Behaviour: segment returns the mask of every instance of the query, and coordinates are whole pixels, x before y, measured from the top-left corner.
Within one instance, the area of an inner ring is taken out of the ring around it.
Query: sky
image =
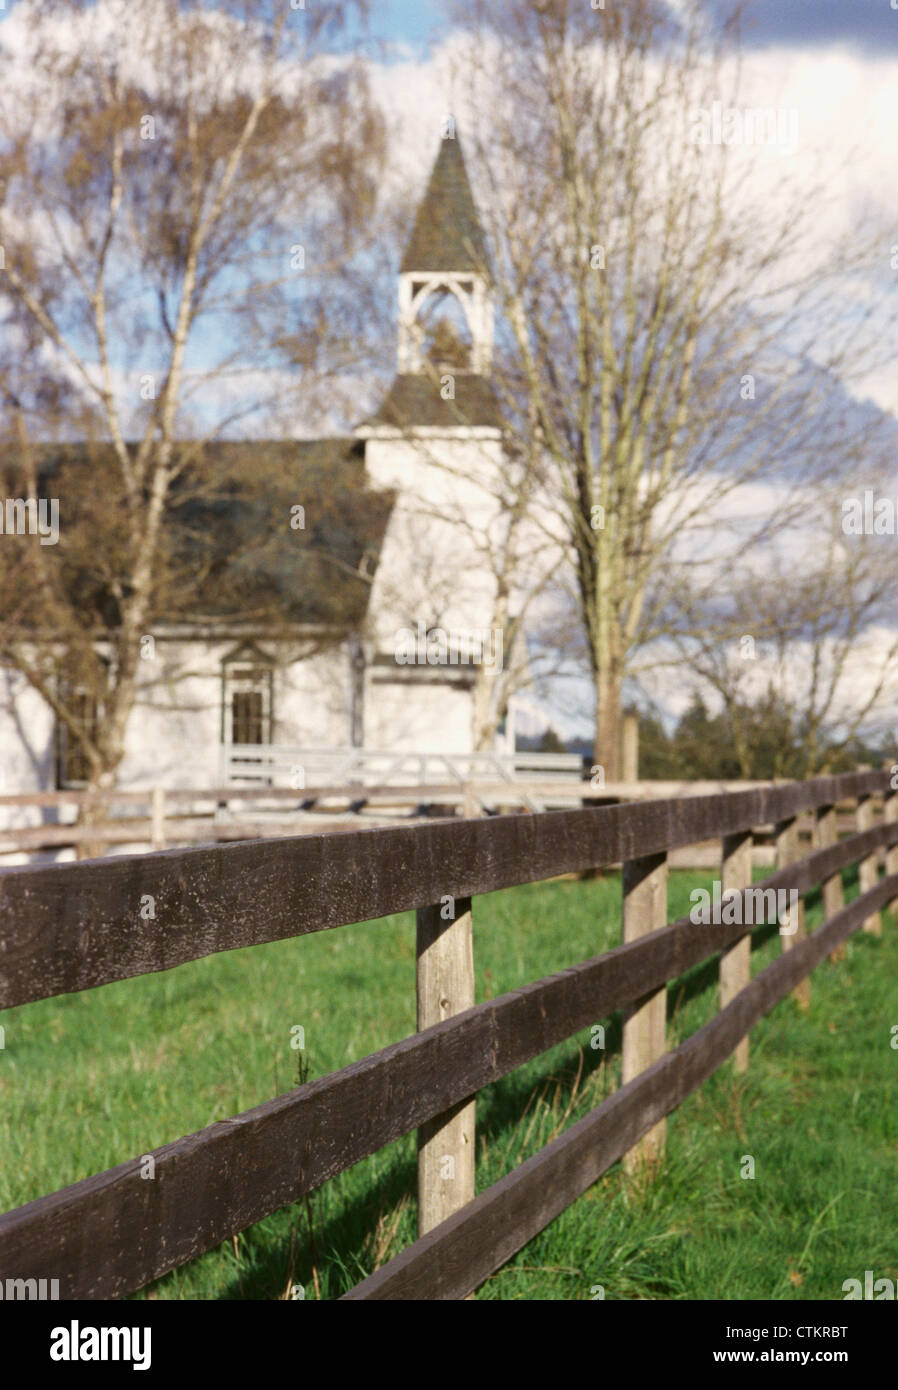
[[[379,0],[372,18],[372,26],[377,34],[399,45],[424,50],[435,37],[445,29],[444,7],[435,0]]]
[[[760,49],[781,46],[825,47],[837,43],[852,47],[873,60],[885,57],[889,50],[898,48],[898,8],[893,8],[889,0],[753,0],[742,28],[743,41],[747,47]],[[415,47],[426,44],[445,27],[444,8],[439,0],[378,0],[372,20],[375,30],[395,42]],[[711,12],[720,12],[721,6],[716,1]]]
[[[898,47],[898,10],[887,0],[755,0],[752,16],[743,26],[743,38],[746,44],[758,48],[789,44],[811,47],[839,43],[851,46],[873,60]]]
[[[753,150],[752,157],[769,162],[772,180],[792,161],[797,176],[821,174],[831,196],[828,206],[820,210],[821,242],[833,241],[854,223],[861,208],[879,214],[895,232],[883,246],[882,273],[872,293],[898,291],[898,271],[890,265],[893,247],[898,251],[898,202],[895,153],[898,124],[898,12],[888,0],[752,0],[743,24],[742,94],[747,105],[778,108],[795,120],[796,150]],[[424,186],[439,143],[441,124],[454,105],[449,69],[455,42],[443,23],[441,0],[383,0],[371,10],[374,30],[391,44],[387,59],[375,65],[375,88],[394,125],[388,178],[412,196]],[[889,365],[878,369],[856,387],[856,394],[898,415],[898,372]],[[708,0],[715,7],[725,0]],[[682,1],[670,0],[674,10]]]

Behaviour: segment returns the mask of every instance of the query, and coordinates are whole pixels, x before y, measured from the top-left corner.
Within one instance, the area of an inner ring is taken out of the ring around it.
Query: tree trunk
[[[109,845],[102,837],[99,828],[109,817],[109,803],[97,794],[109,790],[115,785],[118,759],[114,768],[93,769],[87,786],[85,800],[80,804],[75,824],[80,827],[98,827],[98,835],[79,842],[76,847],[76,856],[79,860],[99,858],[105,854]]]
[[[508,627],[508,593],[504,577],[499,577],[494,603],[491,628],[494,644],[492,651],[494,659],[491,665],[483,661],[477,666],[473,696],[473,722],[472,737],[474,751],[491,752],[494,748],[496,732],[502,716],[502,705],[507,702],[507,690],[503,691],[502,684],[508,680],[507,668],[512,656],[510,650],[506,650],[505,640]],[[495,645],[495,634],[501,635],[502,646]]]
[[[606,782],[619,781],[621,773],[621,745],[622,723],[621,697],[622,681],[616,673],[601,670],[595,673],[596,705],[596,728],[594,748],[594,763],[603,768]]]
[[[495,710],[495,690],[500,674],[482,664],[477,668],[473,696],[473,719],[472,742],[475,751],[492,752],[494,747],[495,734],[498,723]]]
[[[85,800],[80,804],[75,822],[79,829],[97,827],[106,819],[108,812],[107,805],[104,800],[96,799],[96,793],[101,789],[100,782],[92,782],[87,786]],[[98,858],[105,852],[106,844],[99,837],[79,841],[76,847],[76,856],[78,860]]]

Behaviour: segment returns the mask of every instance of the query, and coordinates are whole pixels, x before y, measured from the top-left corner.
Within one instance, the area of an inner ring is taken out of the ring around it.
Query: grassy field
[[[898,1020],[898,928],[888,915],[882,940],[858,933],[839,964],[824,963],[813,973],[811,1012],[802,1016],[790,998],[752,1031],[749,1075],[736,1080],[728,1063],[669,1119],[665,1172],[647,1192],[627,1193],[617,1166],[479,1290],[480,1299],[591,1299],[601,1286],[607,1299],[840,1299],[845,1278],[898,1275],[898,1106],[898,1052],[890,1047],[890,1029]],[[6,1210],[289,1090],[301,1079],[319,1077],[414,1031],[414,922],[410,914],[291,941],[211,957],[171,971],[5,1012],[6,1048],[0,1055],[0,1210]],[[414,1238],[415,1146],[409,1135],[297,1203],[134,1296],[157,1299],[277,1299],[301,1283],[307,1298],[335,1298]],[[479,1002],[619,944],[620,881],[611,876],[587,882],[559,881],[492,894],[475,903],[475,961]],[[619,1083],[620,1020],[594,1020],[607,1023],[605,1052],[590,1049],[588,1030],[482,1092],[478,1102],[478,1192],[600,1103]],[[711,1017],[716,1007],[716,957],[668,990],[669,1040],[677,1043]],[[711,885],[707,873],[675,873],[670,880],[670,915],[687,913],[691,888]],[[753,953],[753,974],[780,953],[776,932]],[[304,1028],[305,1050],[291,1050],[291,1027]],[[809,924],[819,921],[819,903],[810,899]],[[846,897],[857,889],[846,875]]]

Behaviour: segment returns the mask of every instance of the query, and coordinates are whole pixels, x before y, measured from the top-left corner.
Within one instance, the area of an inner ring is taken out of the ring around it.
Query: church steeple
[[[484,375],[490,371],[493,340],[493,307],[489,284],[485,241],[454,124],[443,137],[424,198],[418,208],[412,234],[399,271],[399,335],[398,368],[400,374],[423,372],[428,361],[438,369],[442,367]],[[429,314],[453,306],[465,329],[464,342],[453,330],[448,315],[435,325],[428,325]],[[429,328],[433,332],[429,352],[427,345]]]
[[[490,378],[494,331],[494,309],[485,240],[453,122],[448,122],[400,269],[398,372],[380,409],[356,431],[363,438],[420,430],[452,437],[500,438],[502,426],[501,413]]]

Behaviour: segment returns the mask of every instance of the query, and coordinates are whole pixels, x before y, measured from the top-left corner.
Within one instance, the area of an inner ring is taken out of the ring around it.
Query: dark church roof
[[[264,609],[272,604],[292,623],[356,628],[364,618],[394,497],[392,493],[371,491],[367,485],[363,445],[351,438],[311,440],[219,443],[210,448],[232,455],[226,462],[232,467],[244,456],[251,471],[254,450],[265,449],[267,467],[273,466],[282,480],[273,518],[273,500],[262,487],[249,496],[225,497],[213,501],[193,500],[183,509],[193,545],[213,550],[211,576],[227,573],[228,585],[219,604],[214,581],[205,590],[206,610],[223,617],[233,612],[237,604]],[[305,509],[305,528],[295,531],[286,524],[290,506],[297,504]]]
[[[401,267],[402,272],[455,271],[484,271],[487,261],[485,243],[458,138],[443,138],[426,193],[418,209],[412,234]]]
[[[159,623],[240,622],[259,614],[262,625],[272,616],[291,625],[332,625],[349,631],[363,621],[395,494],[368,489],[362,442],[348,437],[320,440],[224,441],[203,444],[200,465],[191,465],[175,485],[166,533],[170,570],[153,619]],[[98,517],[106,497],[114,507],[117,470],[109,445],[42,444],[39,455],[39,495],[59,497],[59,555],[67,574],[67,589],[82,596],[84,611],[96,613],[104,625],[116,626],[117,609],[91,553],[108,543],[109,524]],[[291,507],[304,507],[304,527],[291,528]],[[14,458],[0,458],[0,481],[7,465],[15,469]]]
[[[435,427],[451,429],[466,427],[482,427],[501,428],[502,422],[497,396],[489,379],[477,373],[459,371],[450,373],[454,379],[455,399],[445,400],[441,394],[440,375],[427,373],[396,375],[387,396],[375,414],[364,423],[370,426],[389,426],[399,429],[419,427]]]

